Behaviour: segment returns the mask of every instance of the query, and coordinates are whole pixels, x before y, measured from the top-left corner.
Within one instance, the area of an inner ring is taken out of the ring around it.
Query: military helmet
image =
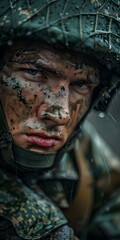
[[[41,1],[36,0],[32,1],[32,0],[27,1],[23,0],[10,0],[12,1],[4,0],[0,0],[0,46],[4,43],[12,44],[12,40],[15,38],[26,37],[30,38],[39,39],[52,44],[69,48],[76,51],[83,52],[96,57],[101,63],[113,68],[116,71],[120,72],[119,64],[120,64],[120,0],[39,0]]]
[[[96,59],[102,66],[106,66],[108,69],[120,74],[120,0],[38,0],[31,0],[27,1],[23,0],[0,0],[0,42],[1,50],[3,45],[6,46],[12,45],[14,39],[24,38],[35,39],[60,47],[79,52],[86,53]],[[1,150],[8,160],[9,161],[10,151],[12,157],[12,141],[6,125],[3,111],[1,105],[1,126],[0,133],[2,141],[1,144]],[[17,149],[16,152],[21,152],[21,156],[24,155],[27,159],[27,157],[21,150]],[[32,168],[32,161],[31,159],[31,164],[30,168]],[[6,151],[6,147],[10,149]],[[39,158],[40,154],[35,158]],[[50,159],[54,159],[52,155]],[[4,144],[6,140],[7,144]],[[29,157],[32,159],[32,155]],[[37,169],[40,166],[36,166]],[[41,166],[44,168],[47,166]]]

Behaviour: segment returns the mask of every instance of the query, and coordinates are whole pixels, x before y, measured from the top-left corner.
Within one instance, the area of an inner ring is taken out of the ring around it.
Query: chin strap
[[[42,169],[40,170],[52,167],[54,164],[55,159],[56,155],[56,153],[55,152],[47,153],[38,153],[33,151],[29,151],[17,146],[13,144],[13,153],[15,161],[20,167],[24,170],[32,171],[38,169]]]
[[[68,220],[69,220],[70,226],[72,226],[75,230],[76,233],[78,233],[82,232],[86,225],[89,220],[92,211],[94,200],[93,202],[94,196],[94,182],[93,173],[92,175],[90,164],[88,160],[85,156],[85,149],[87,149],[89,143],[88,139],[84,139],[84,140],[80,146],[78,142],[78,144],[74,150],[75,157],[79,173],[80,177],[80,181],[78,181],[77,189],[76,194],[74,200],[70,206],[64,213]]]

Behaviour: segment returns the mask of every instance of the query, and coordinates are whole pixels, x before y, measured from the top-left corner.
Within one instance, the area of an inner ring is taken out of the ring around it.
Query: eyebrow
[[[28,65],[30,64],[41,70],[43,70],[47,72],[53,73],[55,75],[59,77],[65,77],[65,74],[64,73],[60,71],[55,68],[48,66],[46,66],[46,64],[39,62],[38,64],[35,60],[34,63],[32,59],[32,61],[20,61],[22,60],[18,61],[20,60],[16,61],[12,60],[11,62],[15,63],[24,64],[28,64]],[[82,78],[76,78],[74,82],[78,82],[79,81],[85,84],[99,84],[99,79],[97,78],[93,78],[89,77],[84,79]]]
[[[99,80],[98,79],[94,79],[94,80],[89,78],[85,79],[82,79],[78,78],[73,82],[70,84],[74,84],[75,82],[79,82],[83,84],[87,84],[90,85],[88,84],[92,85],[90,84],[94,85],[99,84]]]
[[[24,59],[26,60],[12,60],[11,62],[15,63],[24,64],[30,64],[36,67],[37,68],[39,68],[46,71],[54,74],[58,76],[62,76],[64,74],[62,72],[57,69],[53,67],[48,66],[45,64],[41,62],[39,62],[39,63],[33,60],[29,61],[31,60]]]
[[[34,66],[39,69],[44,70],[48,72],[52,73],[59,77],[63,77],[65,76],[64,73],[57,69],[52,66],[47,66],[46,63],[42,62],[37,62],[38,60],[36,53],[36,51],[35,50],[29,51],[31,52],[27,51],[27,52],[23,50],[21,54],[19,54],[23,57],[23,61],[20,57],[20,60],[18,55],[18,60],[14,60],[14,58],[10,61],[14,63],[24,64],[28,64],[28,65],[30,64]],[[94,84],[99,83],[99,78],[95,78],[91,79],[90,75],[88,78],[84,79],[79,78],[75,79],[76,83],[78,81],[84,81],[84,83],[89,84]],[[45,61],[43,57],[39,55],[39,60],[41,61]]]
[[[64,74],[62,72],[53,67],[48,66],[43,63],[31,63],[38,68],[40,68],[46,71],[54,74],[58,76],[62,76]]]

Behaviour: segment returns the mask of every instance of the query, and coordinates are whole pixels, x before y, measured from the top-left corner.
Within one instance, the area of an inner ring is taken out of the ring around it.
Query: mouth
[[[27,141],[29,144],[41,147],[50,147],[54,146],[59,143],[62,139],[61,140],[60,134],[56,134],[48,135],[44,133],[38,133],[34,132],[36,133],[26,133]]]

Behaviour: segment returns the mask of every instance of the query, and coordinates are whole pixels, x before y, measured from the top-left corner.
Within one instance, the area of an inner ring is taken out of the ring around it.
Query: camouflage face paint
[[[13,45],[6,55],[6,63],[1,72],[2,77],[0,83],[1,90],[0,95],[3,107],[5,111],[7,122],[13,138],[13,141],[18,145],[29,150],[41,152],[47,152],[58,151],[66,142],[68,138],[89,107],[93,90],[98,85],[99,79],[98,72],[94,63],[93,63],[86,57],[76,53],[70,53],[36,42],[27,42],[22,41]]]

